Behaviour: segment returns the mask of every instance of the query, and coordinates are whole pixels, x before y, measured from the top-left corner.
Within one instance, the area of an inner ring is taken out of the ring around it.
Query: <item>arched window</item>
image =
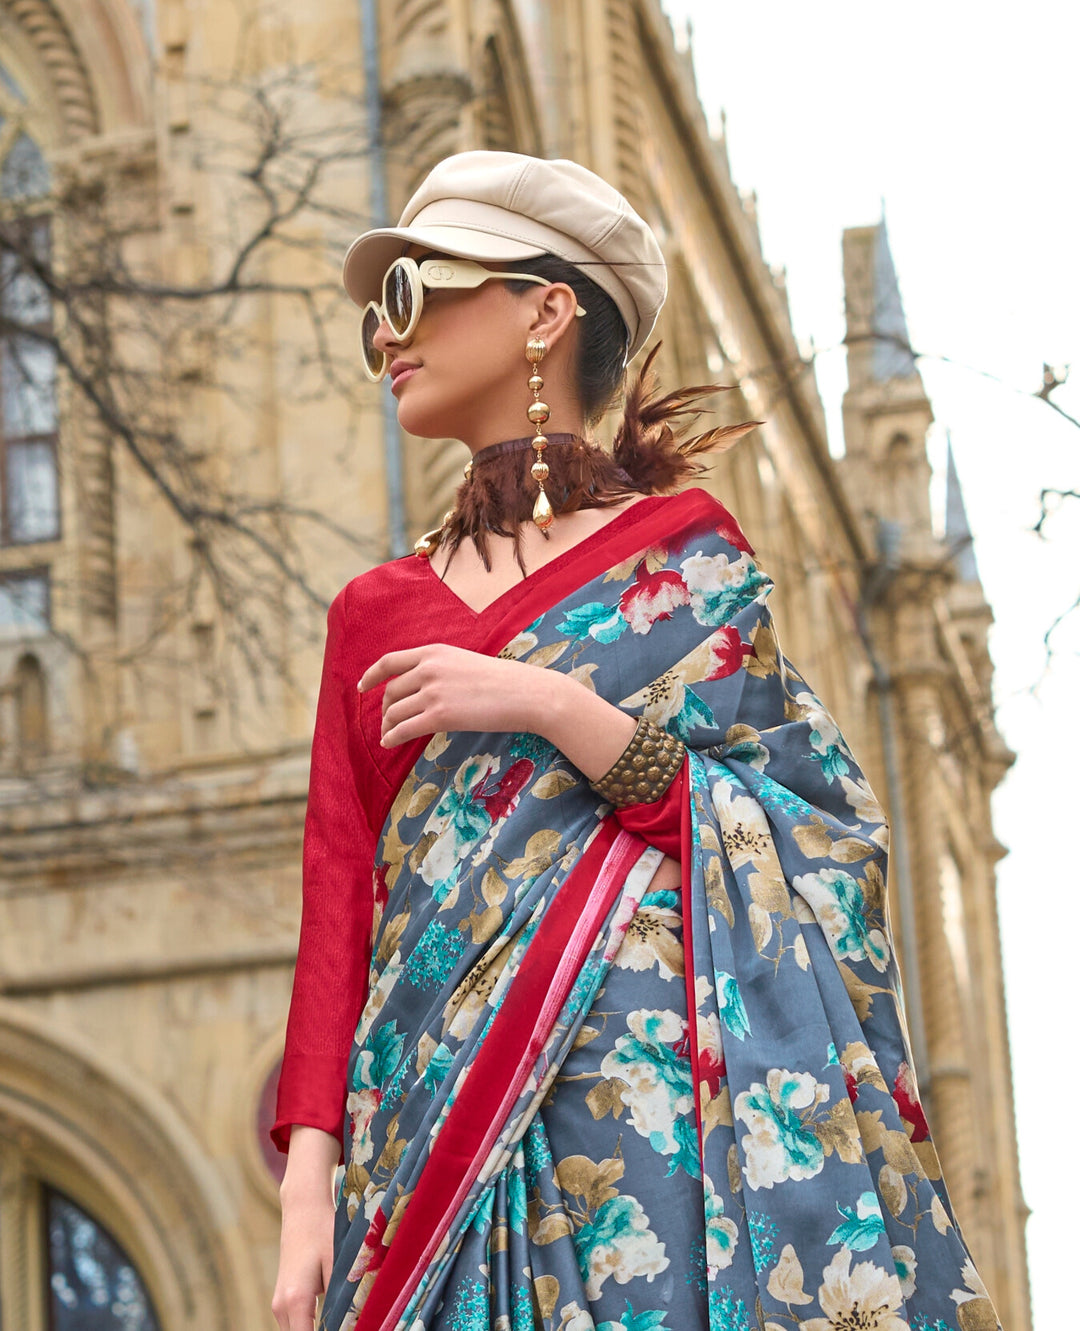
[[[27,654],[19,660],[15,673],[16,714],[19,758],[23,760],[41,757],[46,752],[48,736],[47,725],[45,676],[37,657]]]
[[[159,1331],[159,1324],[148,1294],[135,1267],[115,1239],[99,1223],[63,1194],[46,1187],[44,1191],[47,1244],[49,1331]]]
[[[56,436],[56,356],[52,338],[52,311],[48,288],[44,279],[51,250],[47,201],[51,186],[50,170],[41,149],[25,125],[25,98],[12,75],[0,65],[0,545],[9,546],[55,540],[61,535]]]
[[[162,1331],[158,1315],[145,1282],[130,1254],[112,1231],[85,1205],[40,1176],[34,1160],[40,1144],[15,1132],[8,1140],[0,1136],[0,1326],[25,1331]]]

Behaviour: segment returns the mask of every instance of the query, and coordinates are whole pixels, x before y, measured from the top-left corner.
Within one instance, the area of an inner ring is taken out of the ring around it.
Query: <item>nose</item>
[[[385,318],[383,318],[379,325],[373,338],[373,344],[378,351],[391,355],[392,349],[406,345],[412,339],[401,340],[396,337]]]

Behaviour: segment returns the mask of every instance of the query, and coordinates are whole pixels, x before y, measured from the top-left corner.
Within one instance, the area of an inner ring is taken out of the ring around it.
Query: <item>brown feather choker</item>
[[[441,526],[425,534],[415,543],[414,550],[417,555],[428,559],[445,538],[448,528],[460,522],[463,512],[468,514],[465,532],[455,532],[454,548],[464,534],[472,538],[487,565],[486,534],[515,535],[515,551],[518,547],[516,528],[520,519],[503,490],[520,491],[520,498],[524,499],[528,490],[535,489],[535,483],[528,485],[528,469],[522,477],[518,475],[519,466],[510,456],[532,449],[535,436],[524,436],[492,444],[477,451],[464,467],[464,480],[458,491],[455,507],[445,515]],[[564,450],[569,447],[571,451],[588,447],[579,435],[569,432],[555,432],[547,436],[548,444],[559,449],[551,458],[565,456]],[[479,463],[480,475],[473,473]]]
[[[477,451],[466,466],[466,479],[470,479],[470,469],[479,462],[483,462],[508,453],[517,452],[532,447],[535,436],[530,435],[497,443]],[[560,445],[580,441],[580,436],[567,432],[550,434],[546,436],[549,445]]]

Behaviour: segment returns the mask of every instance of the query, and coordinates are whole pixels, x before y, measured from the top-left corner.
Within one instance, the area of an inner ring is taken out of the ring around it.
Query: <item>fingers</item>
[[[476,658],[476,653],[442,643],[436,642],[419,647],[386,653],[365,672],[358,685],[361,691],[365,691],[395,677],[402,677],[419,670],[427,678],[439,677],[451,668],[454,663],[463,661],[467,658]]]
[[[422,734],[433,733],[438,727],[417,719],[425,717],[428,711],[423,694],[416,691],[389,706],[384,705],[381,740],[384,746],[390,747]],[[418,720],[417,725],[407,726],[407,722]]]
[[[327,1189],[327,1197],[316,1202],[305,1199],[299,1204],[283,1211],[280,1265],[271,1304],[272,1311],[280,1331],[312,1331],[317,1313],[317,1301],[327,1288],[333,1264],[334,1208]]]
[[[366,691],[395,676],[403,674],[419,664],[427,648],[421,647],[387,653],[381,657],[366,671],[359,682],[360,691]]]
[[[316,1295],[314,1291],[300,1287],[277,1289],[271,1306],[273,1314],[281,1331],[311,1331],[316,1315]]]

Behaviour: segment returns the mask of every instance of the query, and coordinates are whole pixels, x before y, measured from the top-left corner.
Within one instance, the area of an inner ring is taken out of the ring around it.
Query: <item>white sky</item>
[[[1062,508],[1041,542],[1031,534],[1042,486],[1080,489],[1080,431],[1031,396],[1041,383],[1042,362],[1073,364],[1074,378],[1053,400],[1080,419],[1080,218],[1078,174],[1080,7],[1074,0],[1034,0],[1026,6],[965,0],[913,0],[902,6],[840,0],[809,4],[785,0],[663,0],[677,27],[690,15],[699,93],[712,124],[724,107],[732,172],[740,189],[756,189],[764,251],[769,263],[786,265],[795,332],[822,348],[837,348],[843,335],[840,244],[843,227],[877,222],[883,205],[913,345],[950,361],[925,359],[920,366],[937,418],[930,451],[941,465],[945,428],[950,431],[975,540],[980,573],[997,621],[992,635],[999,726],[1019,758],[994,800],[995,834],[1012,850],[997,873],[1023,1182],[1031,1214],[1028,1243],[1036,1331],[1060,1327],[1061,1278],[1075,1266],[1074,1198],[1080,1193],[1080,1156],[1071,1143],[1074,1025],[1079,1011],[1068,922],[1079,875],[1066,841],[1076,827],[1080,610],[1059,630],[1049,671],[1044,671],[1043,633],[1080,591],[1080,501]],[[817,371],[835,448],[845,373],[842,350],[819,358]]]

